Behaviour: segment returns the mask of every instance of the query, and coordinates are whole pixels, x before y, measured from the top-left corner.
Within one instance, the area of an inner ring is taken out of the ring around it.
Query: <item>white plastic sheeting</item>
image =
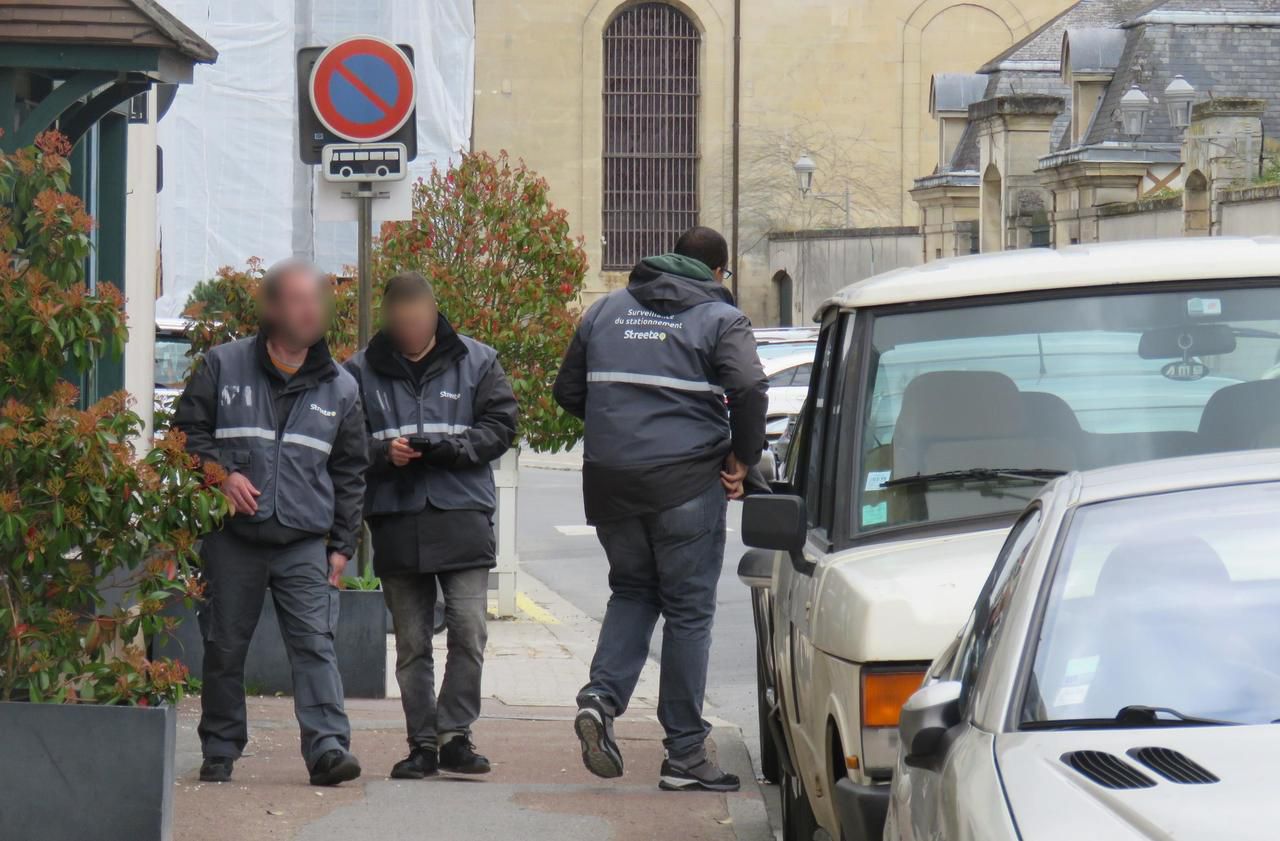
[[[442,162],[469,147],[474,83],[474,0],[164,0],[167,8],[220,51],[216,64],[197,67],[194,83],[180,87],[175,103],[159,124],[158,139],[164,155],[164,185],[159,197],[158,221],[163,263],[163,294],[157,302],[157,318],[178,316],[194,286],[224,265],[240,266],[252,255],[270,262],[291,256],[312,257],[328,270],[336,272],[356,262],[355,222],[318,222],[313,212],[313,168],[298,161],[296,51],[305,46],[324,46],[351,35],[370,34],[413,46],[417,76],[418,157],[409,168],[411,180],[429,172],[433,162]]]

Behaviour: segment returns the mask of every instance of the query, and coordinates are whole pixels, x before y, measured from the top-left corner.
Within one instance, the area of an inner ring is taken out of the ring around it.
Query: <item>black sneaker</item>
[[[740,781],[737,776],[724,771],[704,755],[689,762],[684,762],[666,759],[661,766],[659,788],[668,791],[684,791],[699,790],[717,792],[737,792],[740,788]]]
[[[439,750],[439,768],[444,771],[463,774],[486,774],[490,772],[492,766],[487,758],[475,752],[473,745],[468,737],[460,735],[453,738]]]
[[[354,755],[347,751],[339,749],[334,749],[324,753],[311,769],[310,776],[310,784],[318,786],[332,786],[358,778],[362,771],[358,761]]]
[[[437,774],[439,769],[438,755],[435,749],[421,748],[413,748],[408,757],[396,763],[390,773],[390,777],[394,779],[420,779]]]
[[[574,728],[580,742],[582,758],[586,769],[598,777],[609,779],[620,777],[623,773],[623,760],[614,737],[612,716],[608,715],[600,701],[589,697],[580,699],[580,706],[574,721]]]
[[[199,772],[199,781],[204,782],[212,782],[217,783],[226,782],[231,779],[235,758],[211,756],[204,759]]]

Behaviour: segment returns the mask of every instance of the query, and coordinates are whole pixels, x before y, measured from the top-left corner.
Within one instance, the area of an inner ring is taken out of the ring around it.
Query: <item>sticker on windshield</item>
[[[1083,676],[1087,676],[1091,677],[1097,670],[1099,659],[1098,655],[1073,658],[1066,664],[1065,676],[1070,683],[1072,678],[1079,678]]]
[[[868,504],[862,506],[861,520],[863,526],[869,526],[883,524],[888,520],[887,501],[883,501],[877,504]]]
[[[1187,301],[1187,311],[1189,316],[1217,316],[1222,314],[1222,307],[1221,300],[1217,298],[1192,298]]]
[[[1163,366],[1161,370],[1162,375],[1167,379],[1178,382],[1192,382],[1202,379],[1210,373],[1207,365],[1195,359],[1184,360],[1171,362]]]
[[[868,471],[864,491],[877,491],[882,490],[891,477],[891,470],[885,470],[883,471]]]
[[[1077,705],[1083,703],[1088,693],[1089,683],[1076,685],[1064,686],[1054,696],[1053,707],[1058,708]]]

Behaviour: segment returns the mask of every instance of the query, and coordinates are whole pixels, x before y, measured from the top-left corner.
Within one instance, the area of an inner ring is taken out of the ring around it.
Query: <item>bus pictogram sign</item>
[[[408,56],[392,43],[372,36],[356,36],[327,47],[314,64],[309,83],[309,94],[314,113],[323,126],[335,135],[356,143],[376,142],[395,134],[413,114],[415,99],[415,82],[413,66]]]

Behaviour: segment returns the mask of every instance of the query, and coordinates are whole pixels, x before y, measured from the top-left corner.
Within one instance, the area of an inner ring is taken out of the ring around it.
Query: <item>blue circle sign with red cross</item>
[[[328,47],[316,61],[311,74],[309,88],[311,103],[316,116],[325,128],[348,141],[359,143],[375,142],[391,136],[402,127],[413,111],[415,102],[415,81],[413,65],[404,52],[388,41],[372,36],[354,36]]]

